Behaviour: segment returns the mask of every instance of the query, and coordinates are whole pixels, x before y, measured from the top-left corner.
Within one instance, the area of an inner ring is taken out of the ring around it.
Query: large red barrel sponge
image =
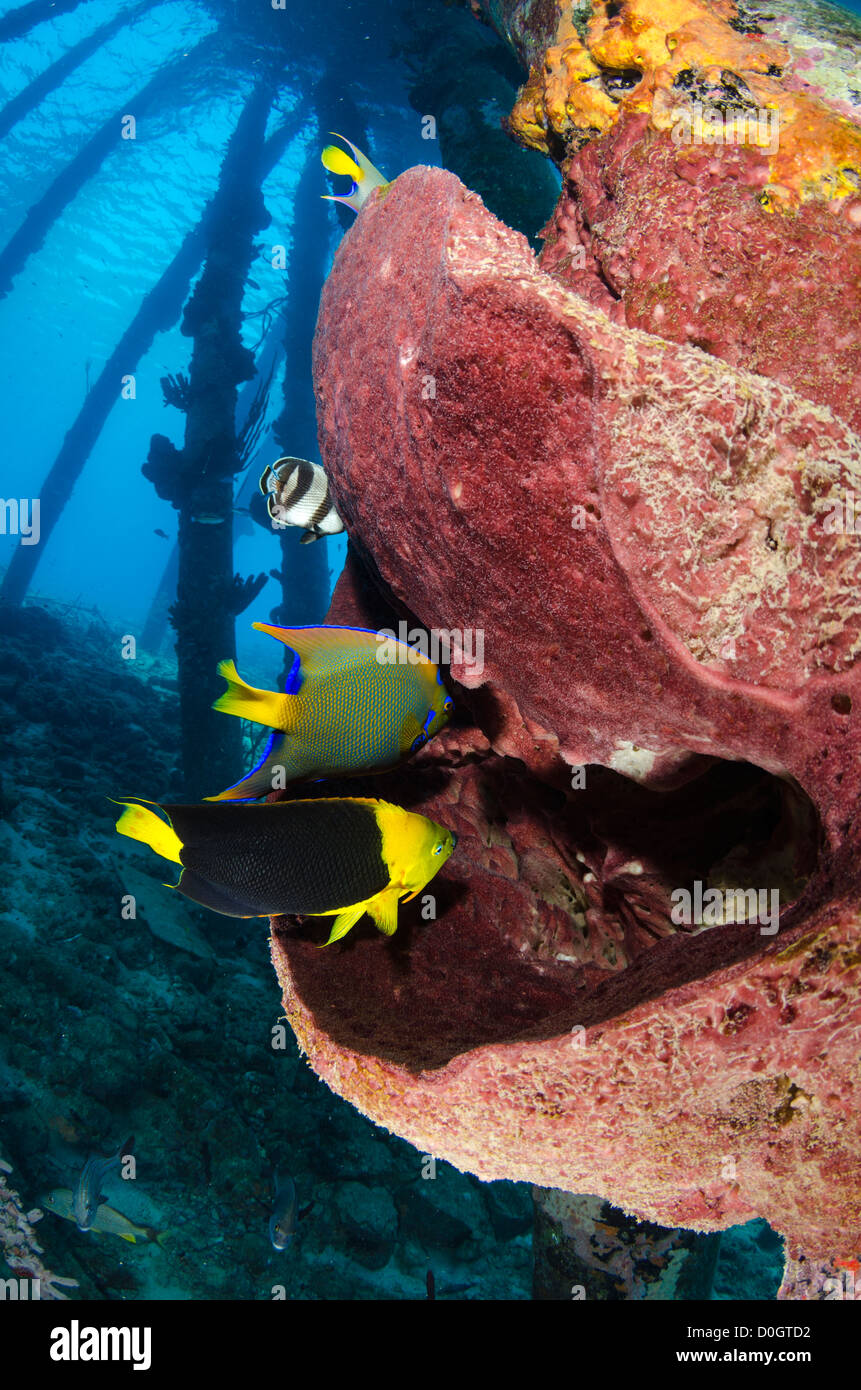
[[[485,664],[453,663],[456,699],[475,724],[451,728],[399,773],[376,780],[376,793],[422,810],[458,833],[458,849],[434,883],[435,921],[413,902],[391,941],[368,929],[344,947],[322,951],[284,922],[274,924],[273,949],[288,1016],[317,1073],[362,1111],[416,1145],[484,1178],[511,1178],[606,1198],[642,1219],[712,1231],[760,1215],[786,1236],[794,1259],[852,1259],[861,1241],[859,1058],[861,1054],[861,854],[860,540],[845,527],[861,480],[859,439],[827,406],[693,349],[613,322],[539,269],[524,238],[501,225],[451,173],[417,167],[372,198],[342,243],[322,298],[314,358],[321,446],[338,507],[378,589],[430,628],[482,632]],[[338,590],[331,620],[378,623],[353,565]]]

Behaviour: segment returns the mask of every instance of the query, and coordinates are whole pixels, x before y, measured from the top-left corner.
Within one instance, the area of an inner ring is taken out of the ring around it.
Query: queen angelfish
[[[394,767],[417,750],[446,724],[454,705],[443,684],[439,667],[407,644],[389,640],[382,644],[376,632],[344,627],[325,626],[289,629],[254,623],[255,629],[269,633],[297,653],[283,694],[257,689],[240,678],[232,661],[219,663],[219,672],[227,681],[228,689],[215,703],[213,708],[266,725],[274,730],[258,765],[233,787],[207,799],[217,801],[253,799],[282,788],[292,780],[358,775]]]

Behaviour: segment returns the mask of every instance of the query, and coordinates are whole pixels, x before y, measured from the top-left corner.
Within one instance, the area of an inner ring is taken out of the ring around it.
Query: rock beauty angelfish
[[[296,779],[360,775],[395,767],[447,724],[453,703],[443,684],[440,668],[417,649],[394,639],[383,640],[375,631],[339,626],[280,627],[254,622],[253,628],[270,634],[296,653],[283,695],[249,686],[238,674],[233,661],[220,662],[218,669],[229,686],[212,708],[266,725],[274,730],[258,765],[235,785],[207,800],[234,801],[258,798]]]
[[[453,832],[422,816],[381,800],[362,798],[323,798],[249,805],[161,805],[157,803],[117,802],[125,808],[116,825],[117,832],[145,843],[164,858],[183,866],[179,881],[173,887],[192,900],[225,915],[243,917],[294,914],[335,917],[327,945],[343,937],[366,911],[385,935],[396,931],[398,901],[416,896],[447,860],[456,844]]]

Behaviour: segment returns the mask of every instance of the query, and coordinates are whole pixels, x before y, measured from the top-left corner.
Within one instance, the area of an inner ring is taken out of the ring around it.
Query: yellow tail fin
[[[180,853],[182,843],[171,825],[163,820],[148,807],[136,803],[116,802],[125,808],[116,825],[116,830],[122,834],[146,844],[162,857],[181,865]]]
[[[252,687],[240,677],[232,660],[226,660],[219,663],[218,672],[227,682],[228,689],[213,703],[213,709],[235,715],[275,729],[286,729],[287,700],[286,696]]]

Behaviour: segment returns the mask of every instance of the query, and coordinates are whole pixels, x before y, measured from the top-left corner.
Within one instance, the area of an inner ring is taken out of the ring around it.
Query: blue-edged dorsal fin
[[[376,631],[349,627],[324,625],[292,628],[280,627],[263,623],[253,623],[255,629],[267,633],[283,643],[298,655],[302,678],[307,678],[317,672],[324,672],[341,663],[352,653],[358,659],[373,659],[380,647],[381,640]],[[287,693],[296,693],[290,686],[297,673],[295,662],[286,686]]]

